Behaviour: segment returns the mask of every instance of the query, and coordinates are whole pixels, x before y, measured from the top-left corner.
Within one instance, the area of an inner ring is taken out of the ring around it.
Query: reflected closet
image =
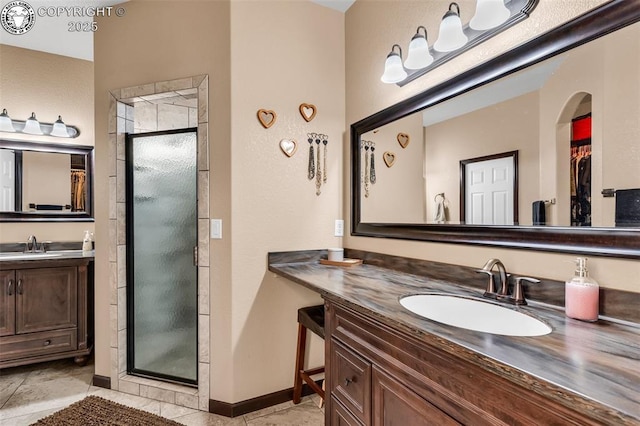
[[[592,131],[591,112],[572,119],[571,134],[570,175],[571,211],[571,226],[591,226],[591,137]]]

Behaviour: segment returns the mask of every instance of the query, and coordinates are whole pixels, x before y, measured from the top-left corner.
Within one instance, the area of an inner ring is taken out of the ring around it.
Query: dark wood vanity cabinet
[[[433,342],[426,341],[332,300],[326,299],[326,342],[327,378],[326,423],[330,425],[399,425],[403,426],[434,425],[599,425],[607,423],[588,416],[542,396],[529,388],[515,383],[455,355],[451,343],[435,338]],[[447,345],[452,351],[444,350]]]
[[[88,260],[80,259],[49,261],[32,261],[10,264],[4,262],[0,271],[0,280],[2,285],[0,325],[0,368],[70,357],[74,357],[77,364],[85,364],[92,347],[92,323],[89,319],[89,310],[90,304],[88,276]]]

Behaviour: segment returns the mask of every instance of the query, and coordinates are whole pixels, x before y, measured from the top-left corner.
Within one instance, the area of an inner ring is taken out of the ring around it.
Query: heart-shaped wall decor
[[[277,114],[271,110],[259,109],[257,112],[257,116],[262,126],[266,129],[270,128],[275,122],[277,118]]]
[[[404,149],[408,145],[410,141],[410,136],[407,134],[402,132],[397,134],[397,140],[402,148]]]
[[[286,156],[291,157],[294,155],[297,149],[297,143],[295,140],[291,139],[282,139],[279,144],[282,151]]]
[[[315,105],[303,103],[299,106],[299,109],[300,113],[305,120],[305,121],[309,122],[314,119],[317,111]]]
[[[383,155],[383,159],[388,168],[392,167],[395,162],[395,160],[396,158],[394,153],[389,151],[385,151]]]

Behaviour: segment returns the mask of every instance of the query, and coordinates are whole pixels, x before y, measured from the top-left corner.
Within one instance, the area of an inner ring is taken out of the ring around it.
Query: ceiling
[[[54,12],[54,16],[40,16],[36,13],[36,21],[32,29],[23,35],[14,35],[0,29],[0,43],[13,46],[93,61],[93,33],[89,31],[70,32],[69,28],[70,22],[81,20],[67,16],[63,13],[57,16]],[[80,6],[86,10],[87,7],[104,7],[124,3],[129,0],[29,0],[29,4],[37,11],[39,7],[63,6],[68,7]],[[344,12],[352,5],[355,0],[309,0],[317,4]],[[111,19],[118,19],[113,8]],[[123,9],[126,13],[126,4]]]

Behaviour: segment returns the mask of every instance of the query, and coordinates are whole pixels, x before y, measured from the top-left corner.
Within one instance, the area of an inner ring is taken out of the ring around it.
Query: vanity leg
[[[86,365],[88,360],[88,357],[86,356],[77,356],[73,358],[76,365],[81,366],[81,367]]]

